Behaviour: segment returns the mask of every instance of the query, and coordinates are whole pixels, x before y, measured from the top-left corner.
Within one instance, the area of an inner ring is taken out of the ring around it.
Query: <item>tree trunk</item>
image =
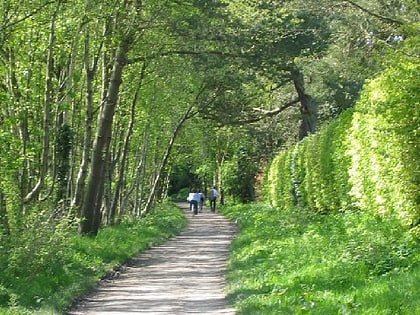
[[[146,64],[144,62],[140,76],[132,102],[131,107],[130,119],[129,123],[124,140],[123,148],[119,167],[118,178],[115,188],[114,196],[112,202],[110,212],[110,225],[113,225],[115,222],[115,216],[120,198],[120,193],[122,189],[125,173],[124,175],[127,157],[129,149],[130,139],[133,132],[134,123],[135,117],[135,107],[137,102],[139,91],[140,90],[145,73],[145,68]],[[122,215],[120,212],[119,219]],[[119,210],[122,211],[122,209]]]
[[[294,67],[291,71],[291,77],[293,81],[300,103],[301,120],[301,124],[299,130],[299,140],[315,132],[316,128],[317,112],[317,106],[315,102],[312,97],[305,92],[304,81],[303,75],[298,68]]]
[[[222,179],[222,171],[224,164],[225,160],[227,156],[231,145],[231,140],[229,136],[228,138],[224,147],[223,149],[222,146],[222,141],[219,142],[219,138],[216,138],[217,143],[216,164],[216,168],[217,166],[215,177],[213,180],[212,186],[216,185],[216,186],[219,191],[220,196],[219,197],[219,201],[222,206],[224,203],[224,195]]]
[[[190,106],[178,122],[175,128],[171,138],[169,141],[167,148],[164,154],[157,173],[153,183],[152,188],[145,206],[140,215],[143,216],[150,212],[158,190],[160,180],[162,175],[163,175],[163,171],[166,166],[170,153],[177,136],[181,129],[183,125],[188,119],[192,117],[192,106]]]
[[[5,196],[3,192],[0,187],[0,224],[2,228],[2,230],[0,230],[0,232],[6,235],[10,235],[10,229],[7,211],[7,204],[5,198]]]
[[[48,49],[47,54],[46,75],[44,97],[43,136],[42,145],[42,149],[40,165],[39,172],[39,178],[37,183],[33,189],[28,193],[24,199],[24,202],[27,203],[33,199],[38,196],[42,188],[48,169],[49,159],[50,139],[49,134],[50,120],[49,118],[51,106],[52,92],[53,61],[53,48],[55,40],[55,24],[56,18],[62,1],[58,1],[55,12],[51,19],[50,28],[50,32]]]
[[[29,90],[30,92],[29,83],[32,77],[32,72],[30,68],[27,75],[26,84],[25,102],[22,106],[22,95],[16,75],[15,69],[16,65],[15,54],[12,48],[10,48],[6,51],[0,49],[0,57],[5,65],[8,65],[6,69],[7,77],[9,78],[3,88],[13,99],[13,106],[5,106],[0,113],[0,125],[3,121],[1,116],[10,117],[12,121],[19,121],[18,116],[15,110],[14,104],[22,108],[20,130],[16,122],[11,124],[11,132],[16,139],[20,139],[22,144],[21,155],[23,157],[27,156],[27,145],[29,141],[28,122],[28,118]],[[29,189],[30,184],[29,180],[30,176],[30,164],[26,158],[23,158],[21,163],[22,169],[19,173],[19,192],[20,200],[23,200]],[[24,213],[24,203],[20,201],[18,214],[16,214],[17,226],[19,226]]]
[[[119,93],[119,89],[122,81],[122,72],[125,65],[130,39],[129,35],[123,40],[116,53],[107,95],[103,102],[102,109],[99,114],[96,135],[94,140],[92,157],[85,195],[83,204],[81,208],[81,222],[79,228],[79,233],[84,234],[96,234],[98,230],[97,221],[98,215],[97,213],[99,205],[96,203],[100,202],[97,197],[102,194],[99,190],[102,186],[103,178],[102,174],[111,137],[113,120],[116,105]]]
[[[85,186],[85,182],[88,172],[88,166],[90,153],[92,134],[93,112],[93,83],[97,70],[99,58],[99,50],[93,59],[92,66],[90,64],[89,52],[90,46],[90,39],[88,31],[87,32],[84,44],[84,67],[86,74],[86,83],[85,102],[86,106],[85,115],[85,123],[83,144],[82,159],[79,169],[75,187],[74,196],[71,205],[72,208],[76,207],[79,211],[78,216],[80,216],[81,201],[83,198],[83,194]],[[104,30],[103,34],[105,38],[108,29],[107,21],[104,26]],[[102,40],[100,47],[104,46]]]
[[[89,160],[91,143],[92,133],[93,111],[93,102],[92,89],[93,73],[87,69],[86,72],[86,98],[85,123],[82,154],[82,160],[79,169],[76,182],[74,196],[72,201],[71,206],[79,208],[83,195],[85,184],[85,180],[87,176],[88,170],[88,164]]]
[[[134,210],[135,216],[137,219],[140,215],[140,210],[142,205],[142,201],[144,196],[144,191],[145,173],[147,158],[148,144],[149,138],[148,132],[149,122],[147,122],[146,127],[144,132],[143,143],[143,148],[141,152],[141,156],[136,170],[135,183],[135,203]]]

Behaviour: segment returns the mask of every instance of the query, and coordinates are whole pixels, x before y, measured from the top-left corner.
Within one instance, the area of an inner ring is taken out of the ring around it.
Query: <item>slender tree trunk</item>
[[[87,176],[88,172],[88,165],[90,153],[91,142],[92,134],[93,112],[92,82],[93,79],[89,73],[86,77],[86,98],[85,123],[83,145],[82,158],[78,173],[75,187],[75,191],[71,206],[79,208],[81,203],[82,198],[85,185],[85,180]]]
[[[166,173],[165,179],[164,180],[164,184],[161,193],[161,198],[164,199],[168,197],[168,193],[170,184],[170,175],[172,171],[172,168],[170,168]]]
[[[295,67],[291,72],[291,76],[301,105],[300,110],[302,117],[301,123],[299,131],[299,138],[300,140],[316,131],[317,110],[317,106],[314,100],[310,95],[306,94],[303,75],[300,70]]]
[[[7,211],[7,205],[3,191],[0,188],[0,223],[2,227],[2,231],[0,231],[6,235],[10,235],[10,229]]]
[[[16,63],[14,49],[10,48],[6,50],[0,50],[0,55],[3,62],[7,67],[7,76],[6,83],[4,87],[13,98],[13,102],[15,105],[22,106],[22,93],[19,86],[19,82],[16,73],[15,67]],[[3,113],[6,117],[10,117],[17,121],[18,116],[15,110],[15,106],[6,106]],[[23,135],[20,131],[17,123],[13,123],[11,126],[11,130],[14,136],[23,140]],[[28,72],[28,77],[30,74]]]
[[[131,184],[129,188],[122,198],[121,203],[119,214],[119,222],[121,222],[122,217],[125,213],[125,208],[128,202],[130,201],[131,195],[134,191],[134,201],[131,213],[130,213],[132,217],[138,217],[138,212],[136,212],[138,208],[136,207],[139,203],[138,197],[140,173],[142,169],[143,161],[143,156],[142,151],[139,147],[136,151],[134,161],[138,161],[136,166],[133,170],[130,178],[132,179],[130,182]]]
[[[88,58],[86,51],[87,47],[85,42],[85,58],[86,80],[86,93],[85,102],[86,106],[85,115],[85,123],[83,144],[82,159],[79,170],[76,182],[74,197],[72,201],[72,207],[79,207],[82,199],[82,195],[84,190],[85,181],[88,171],[88,164],[90,153],[91,142],[92,134],[93,112],[93,88],[92,88],[94,76],[94,72],[89,69],[89,65]]]
[[[178,122],[173,132],[171,139],[170,139],[165,152],[152,185],[151,191],[145,206],[140,215],[143,216],[150,212],[158,190],[160,180],[167,163],[172,148],[177,136],[181,129],[183,125],[188,119],[192,117],[192,106],[187,109],[187,110]]]
[[[125,136],[121,159],[119,167],[118,178],[117,182],[116,182],[114,195],[111,206],[110,213],[110,223],[112,226],[115,222],[115,216],[120,198],[120,193],[122,189],[125,174],[124,174],[131,136],[133,132],[134,123],[135,117],[135,107],[137,102],[139,91],[140,90],[145,73],[145,68],[146,64],[144,62],[142,69],[136,89],[135,94],[132,101],[131,108],[130,119]],[[122,218],[122,213],[120,213],[119,218]],[[124,211],[120,208],[120,212]]]
[[[60,206],[64,209],[68,208],[70,197],[71,199],[71,180],[74,168],[72,162],[72,144],[74,143],[72,140],[73,132],[72,128],[69,124],[70,119],[68,109],[66,108],[62,109],[61,102],[59,99],[56,103],[57,109],[56,111],[57,115],[57,127],[58,132],[56,136],[56,144],[54,154],[55,166],[57,170],[57,194],[56,200],[60,202]],[[71,91],[75,90],[75,85],[74,74],[79,45],[80,41],[84,22],[81,22],[74,34],[71,46],[71,50],[65,71],[61,71],[60,80],[58,84],[60,91],[59,97],[65,99],[67,104],[74,104],[75,100]]]
[[[143,148],[141,152],[141,157],[138,164],[136,171],[135,182],[135,203],[134,210],[135,216],[137,219],[140,215],[140,211],[144,197],[144,193],[145,171],[146,167],[149,136],[147,130],[148,130],[149,122],[148,122],[145,129],[144,133],[143,144]]]
[[[24,199],[25,204],[29,202],[38,196],[41,190],[48,171],[50,144],[49,130],[50,122],[50,115],[52,95],[52,90],[53,62],[53,50],[55,39],[55,21],[61,4],[60,0],[57,3],[56,9],[51,19],[50,28],[50,34],[47,54],[46,75],[44,97],[43,130],[42,149],[38,181],[34,188],[28,193]]]
[[[81,209],[81,214],[82,220],[79,227],[80,234],[96,234],[98,229],[95,223],[98,217],[97,210],[99,205],[97,205],[98,199],[98,195],[102,195],[99,189],[102,185],[103,180],[102,173],[106,159],[106,155],[109,145],[112,132],[112,128],[115,109],[119,93],[119,89],[122,81],[122,74],[125,63],[129,45],[130,37],[126,37],[118,48],[116,54],[107,95],[103,103],[98,119],[97,130],[93,146],[92,161],[91,161],[85,196]]]
[[[77,62],[76,61],[79,50],[79,45],[84,22],[81,22],[72,41],[70,57],[68,61],[65,84],[64,84],[66,91],[65,97],[68,104],[72,104],[72,108],[74,108],[77,102],[73,96],[76,89],[76,82],[74,79],[74,75]],[[71,149],[67,158],[68,169],[65,181],[61,183],[61,185],[64,195],[64,208],[67,209],[73,197],[72,193],[73,179],[75,168],[74,158],[75,146],[71,145]],[[73,137],[73,133],[74,127],[71,122],[71,115],[67,109],[61,111],[62,123],[61,128],[69,128],[71,132],[70,134],[71,138],[71,144],[74,144]]]
[[[229,136],[226,142],[226,144],[223,150],[221,150],[221,146],[217,138],[217,147],[218,151],[216,155],[217,159],[216,160],[217,165],[215,166],[217,167],[215,177],[217,177],[213,179],[213,184],[211,185],[216,185],[219,191],[220,196],[219,197],[219,201],[222,206],[224,203],[224,194],[222,178],[222,172],[223,166],[231,144],[231,140]]]
[[[29,127],[29,117],[28,108],[30,108],[31,98],[31,92],[30,84],[32,80],[32,65],[28,71],[25,86],[26,84],[25,101],[24,111],[22,117],[21,129],[22,139],[22,156],[27,156],[27,147],[30,142]],[[22,159],[22,168],[19,183],[21,200],[23,200],[29,190],[30,166],[30,162],[26,159]],[[34,59],[34,56],[28,53],[28,58],[32,64]],[[21,201],[20,214],[24,214],[24,205]]]
[[[15,138],[20,139],[22,144],[21,155],[23,157],[27,156],[27,150],[26,150],[29,139],[28,124],[28,106],[22,106],[22,95],[16,75],[15,67],[16,63],[14,51],[10,47],[7,52],[0,49],[0,56],[4,64],[7,65],[7,78],[4,88],[13,98],[13,105],[2,108],[1,114],[5,117],[11,117],[11,120],[19,121],[18,116],[14,108],[15,105],[19,106],[24,109],[22,115],[20,129],[17,124],[13,123],[11,127],[11,130]],[[29,189],[29,180],[30,164],[27,159],[22,159],[22,169],[19,175],[19,186],[20,200],[23,200]],[[19,226],[24,213],[24,206],[23,202],[20,202],[18,213],[16,215],[16,225]],[[26,105],[28,105],[29,91],[31,90],[28,88],[32,73],[30,69],[27,74],[26,87]],[[0,123],[3,121],[0,117]]]
[[[98,184],[97,191],[98,191],[95,202],[94,207],[96,207],[92,210],[93,214],[92,233],[96,234],[101,224],[105,207],[104,196],[107,192],[105,192],[105,178],[109,177],[110,169],[109,171],[110,164],[109,159],[110,161],[109,150],[108,148],[105,154],[105,162],[101,166],[101,170],[99,173]],[[110,186],[108,182],[108,187]]]
[[[74,196],[71,204],[71,208],[75,207],[80,210],[78,214],[80,217],[80,212],[81,200],[83,200],[83,192],[85,187],[85,183],[88,172],[88,168],[92,136],[93,112],[93,82],[97,71],[99,58],[99,50],[96,54],[90,66],[89,52],[90,48],[90,38],[88,32],[85,36],[84,51],[84,67],[86,74],[86,83],[85,102],[86,106],[85,115],[85,123],[83,145],[82,158],[77,177]],[[107,24],[105,24],[103,35],[105,36],[108,30]],[[99,49],[102,49],[103,41],[102,41]]]

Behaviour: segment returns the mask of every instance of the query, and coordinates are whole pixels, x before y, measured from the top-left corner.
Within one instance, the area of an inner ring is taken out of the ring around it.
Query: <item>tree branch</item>
[[[201,55],[216,55],[224,57],[232,57],[236,58],[240,57],[243,58],[248,57],[250,56],[245,56],[245,54],[237,54],[226,52],[214,50],[202,51],[191,50],[185,49],[187,50],[172,50],[161,52],[155,53],[146,57],[145,56],[141,56],[134,58],[131,59],[126,62],[129,64],[131,64],[139,62],[144,62],[147,58],[148,60],[172,55],[189,55],[191,56],[196,55],[194,56]]]
[[[276,115],[288,108],[292,106],[297,103],[299,103],[299,98],[292,100],[285,104],[284,105],[272,110],[268,110],[261,108],[251,108],[256,112],[258,112],[263,114],[265,119],[265,117],[271,117]]]
[[[47,6],[56,2],[54,1],[49,1],[34,10],[28,14],[20,18],[15,21],[8,23],[10,24],[4,23],[5,24],[0,27],[0,32],[2,32],[8,28],[12,27],[32,17],[39,12],[40,12]]]
[[[239,126],[258,122],[266,118],[275,116],[280,113],[298,103],[299,103],[299,98],[294,100],[290,101],[283,105],[275,109],[271,110],[267,110],[260,108],[252,108],[253,111],[259,113],[259,115],[251,117],[240,119],[230,120],[224,121],[220,121],[217,117],[207,116],[203,117],[206,119],[215,121],[218,126]]]
[[[381,20],[385,21],[385,22],[399,25],[403,25],[405,23],[402,21],[398,20],[385,16],[378,14],[367,9],[363,7],[351,0],[344,0],[344,2],[346,2],[359,9],[364,12]]]

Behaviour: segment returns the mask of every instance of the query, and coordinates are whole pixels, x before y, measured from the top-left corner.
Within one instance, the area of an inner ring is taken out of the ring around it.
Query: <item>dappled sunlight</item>
[[[180,204],[189,219],[189,225],[182,233],[160,246],[155,247],[130,260],[125,269],[118,278],[101,283],[97,290],[83,300],[78,309],[68,313],[73,315],[86,314],[187,314],[192,313],[209,314],[235,314],[234,310],[229,307],[224,295],[226,263],[229,252],[229,245],[235,233],[235,227],[218,214],[211,213],[207,210],[194,217],[189,212],[187,204]]]

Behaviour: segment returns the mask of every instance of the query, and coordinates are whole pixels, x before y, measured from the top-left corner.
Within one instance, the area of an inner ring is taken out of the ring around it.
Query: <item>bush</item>
[[[185,188],[183,188],[175,194],[171,196],[171,200],[176,201],[180,201],[185,202],[187,198],[190,191],[191,190],[187,187]]]

